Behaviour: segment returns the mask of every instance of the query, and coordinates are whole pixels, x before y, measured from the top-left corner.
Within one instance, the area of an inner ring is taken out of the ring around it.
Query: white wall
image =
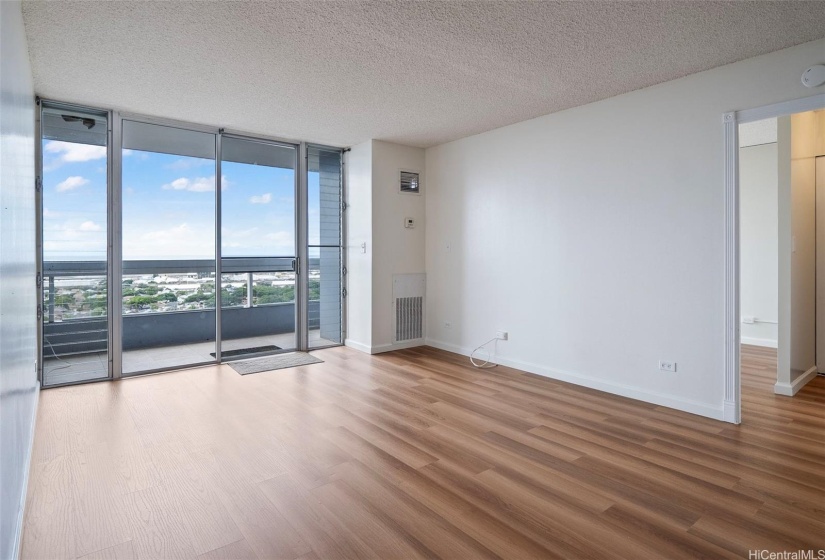
[[[429,344],[466,354],[501,328],[510,331],[511,340],[497,344],[498,361],[542,374],[721,419],[724,393],[725,186],[722,113],[823,93],[802,87],[799,76],[808,65],[823,62],[824,39],[581,107],[531,120],[436,147],[427,150],[427,251]],[[678,362],[678,373],[659,372],[658,359]]]
[[[816,157],[816,172],[817,222],[818,226],[816,231],[817,269],[816,278],[817,286],[816,307],[816,321],[819,326],[816,333],[816,349],[817,371],[825,374],[825,157]],[[820,121],[825,129],[825,119]]]
[[[815,366],[816,330],[816,204],[814,144],[815,138],[811,130],[815,119],[813,112],[791,115],[791,217],[792,239],[791,272],[791,381]]]
[[[373,226],[374,230],[373,279],[373,335],[372,339],[373,351],[393,350],[392,321],[393,317],[392,296],[393,274],[425,273],[425,216],[426,180],[424,172],[424,149],[381,141],[373,141]],[[400,173],[402,169],[406,171],[420,171],[420,194],[399,193]],[[404,228],[405,217],[414,217],[415,227],[411,229]]]
[[[776,394],[793,395],[815,376],[817,356],[817,235],[816,155],[825,153],[825,111],[798,113],[784,120],[786,131],[779,138],[780,154],[780,267],[784,261],[789,265],[789,273],[783,280],[781,268],[779,300],[780,322],[787,319],[788,327],[780,327]],[[789,222],[784,222],[782,218],[789,215]]]
[[[777,119],[778,179],[778,289],[778,324],[777,379],[775,390],[781,392],[780,387],[787,387],[790,393],[791,351],[792,322],[791,318],[792,250],[793,245],[791,219],[792,212],[791,167],[791,116],[784,116]]]
[[[778,153],[775,138],[773,142],[739,149],[740,204],[740,305],[742,318],[749,317],[756,322],[741,324],[741,343],[777,348],[778,296]]]
[[[0,559],[16,558],[22,520],[21,516],[30,457],[38,386],[35,368],[36,352],[35,230],[35,203],[34,134],[35,116],[34,95],[20,2],[2,1],[0,5],[0,141]]]
[[[347,274],[345,279],[347,288],[346,309],[346,344],[363,350],[370,348],[372,343],[372,256],[373,252],[372,223],[372,141],[367,141],[351,148],[344,157],[347,210],[345,212],[346,238],[346,258]]]
[[[394,345],[392,341],[392,278],[394,274],[421,273],[425,270],[425,212],[426,182],[424,176],[424,150],[382,141],[373,140],[354,146],[346,156],[347,190],[348,207],[347,212],[347,345],[362,351],[372,353],[387,351],[406,345]],[[400,173],[402,169],[408,171],[421,171],[421,195],[401,194],[399,190]],[[411,229],[404,228],[404,220],[408,217],[415,219],[415,227]],[[361,243],[367,243],[367,253],[362,253]]]

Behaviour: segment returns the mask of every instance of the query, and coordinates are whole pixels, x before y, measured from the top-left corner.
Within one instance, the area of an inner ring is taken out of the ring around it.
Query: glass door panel
[[[223,187],[221,194],[221,301],[221,342],[222,360],[296,349],[296,274],[295,207],[297,150],[294,146],[227,136],[223,136],[221,142]]]
[[[342,320],[342,212],[341,150],[309,145],[307,150],[308,158],[307,176],[308,194],[308,270],[307,311],[310,348],[322,347],[343,343]]]
[[[216,310],[216,191],[215,134],[134,121],[123,120],[122,167],[122,366],[124,375],[215,361]]]
[[[42,247],[42,379],[43,387],[109,378],[109,338],[108,255],[108,125],[106,113],[69,110],[56,106],[44,106],[41,115],[42,182],[40,215]]]

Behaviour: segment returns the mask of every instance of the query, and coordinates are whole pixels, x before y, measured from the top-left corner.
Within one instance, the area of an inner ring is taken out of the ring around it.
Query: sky
[[[122,165],[123,231],[123,260],[213,259],[215,255],[215,160],[123,149]],[[43,198],[44,260],[105,260],[107,235],[106,202],[106,147],[57,141],[43,140]],[[294,170],[228,162],[222,163],[222,252],[224,257],[245,256],[287,257],[296,255],[294,243]],[[318,223],[318,173],[309,173],[309,225]],[[317,243],[317,233],[310,226],[310,244]]]

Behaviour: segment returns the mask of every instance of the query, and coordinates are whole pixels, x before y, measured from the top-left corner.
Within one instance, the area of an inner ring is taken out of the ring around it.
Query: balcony
[[[214,261],[190,260],[186,261],[124,261],[123,266],[122,336],[123,352],[124,374],[178,367],[215,360],[215,280]],[[105,262],[44,262],[44,296],[43,335],[44,385],[54,385],[108,377],[108,337],[106,275]],[[293,262],[291,258],[224,258],[222,262],[222,287],[221,331],[223,356],[260,354],[292,349],[295,345],[295,315]],[[340,344],[340,282],[336,276],[332,283],[320,279],[321,259],[310,259],[310,300],[308,304],[310,348]]]

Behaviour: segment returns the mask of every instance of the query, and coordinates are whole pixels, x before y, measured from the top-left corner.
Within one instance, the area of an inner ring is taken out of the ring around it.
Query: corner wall
[[[427,187],[424,170],[424,149],[380,141],[373,141],[373,226],[374,230],[373,247],[373,334],[372,339],[373,353],[392,350],[398,348],[393,343],[392,323],[393,313],[392,300],[393,274],[425,273],[425,200]],[[406,171],[420,171],[420,194],[399,193],[400,173],[402,169]],[[403,226],[406,216],[415,219],[415,227],[409,230]]]
[[[424,176],[424,149],[381,141],[372,140],[355,146],[346,154],[347,200],[347,330],[346,345],[368,353],[384,352],[406,346],[393,344],[392,327],[392,296],[393,274],[425,272],[425,201],[427,185]],[[401,169],[421,172],[421,194],[403,194],[398,191]],[[408,217],[415,219],[415,228],[404,228],[404,220]]]
[[[37,336],[35,274],[35,161],[34,157],[35,112],[33,87],[20,2],[3,0],[0,4],[0,176],[0,558],[11,559],[17,556],[34,427],[34,416],[39,388],[35,368]]]
[[[722,115],[727,111],[750,108],[824,93],[801,86],[800,75],[807,66],[824,62],[825,40],[819,40],[567,111],[553,114],[428,149],[426,154],[427,202],[428,344],[465,354],[503,329],[510,332],[510,341],[496,343],[495,358],[498,362],[559,379],[719,419],[723,417],[725,330],[725,215],[724,156]],[[659,371],[659,359],[678,363],[676,373]]]
[[[372,344],[372,208],[372,141],[368,141],[352,147],[344,156],[345,192],[347,208],[345,212],[346,242],[346,261],[347,273],[345,279],[347,294],[345,303],[346,309],[346,322],[345,345],[367,352]]]
[[[790,383],[794,381],[816,365],[816,195],[815,168],[817,115],[813,112],[791,115],[791,220],[792,238],[791,261],[791,306]]]
[[[783,330],[780,339],[780,356],[775,393],[792,396],[817,374],[817,360],[822,358],[825,337],[818,326],[825,325],[825,313],[818,310],[823,306],[818,302],[817,291],[825,291],[816,285],[823,282],[816,270],[825,271],[825,258],[817,255],[825,255],[825,245],[818,244],[818,216],[825,214],[825,204],[817,191],[816,169],[818,156],[825,156],[825,111],[812,111],[789,116],[789,130],[785,134],[785,143],[790,145],[783,152],[785,160],[779,183],[785,187],[780,199],[790,206],[791,220],[786,232],[785,260],[790,262],[790,272],[784,293],[780,291],[780,310],[783,306],[789,322],[788,328]]]

